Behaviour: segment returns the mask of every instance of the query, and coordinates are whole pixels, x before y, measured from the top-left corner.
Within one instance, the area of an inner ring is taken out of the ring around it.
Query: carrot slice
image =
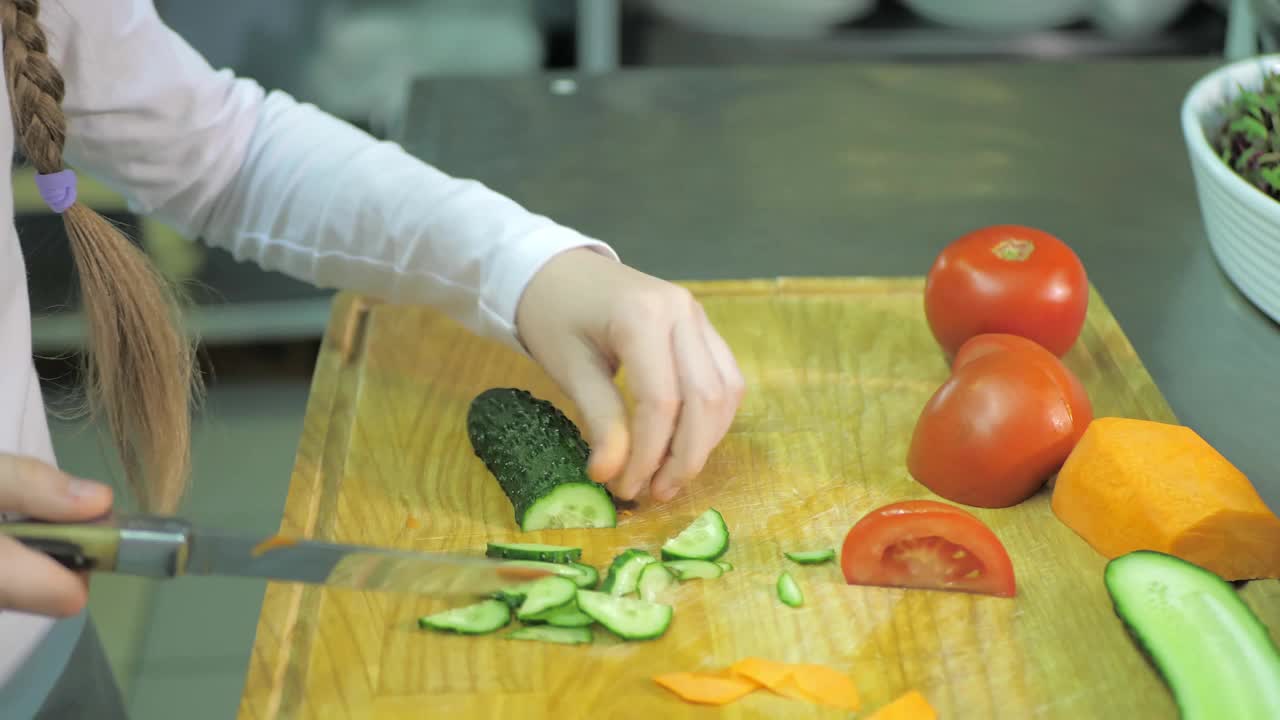
[[[850,678],[836,670],[825,666],[813,664],[791,664],[755,657],[749,657],[735,663],[729,668],[732,672],[756,682],[777,694],[794,699],[856,711],[860,706],[860,697],[855,686]]]
[[[1198,565],[1229,581],[1280,577],[1280,517],[1270,510],[1246,476],[1189,427],[1141,419],[1106,417],[1093,420],[1059,471],[1050,504],[1057,517],[1105,557],[1112,558],[1140,549],[1162,551]]]
[[[732,702],[748,694],[758,688],[757,684],[741,677],[728,674],[720,674],[685,672],[675,672],[659,675],[653,678],[660,685],[687,701],[701,704],[722,705]]]
[[[888,704],[881,707],[874,713],[864,720],[937,720],[936,710],[930,705],[925,697],[918,690],[909,690]]]
[[[757,657],[747,657],[730,666],[729,670],[767,688],[772,689],[783,684],[791,672],[791,668],[788,664]]]
[[[798,684],[800,689],[823,704],[853,711],[859,710],[861,705],[859,692],[850,677],[834,669],[823,665],[811,664],[794,665],[792,676]]]

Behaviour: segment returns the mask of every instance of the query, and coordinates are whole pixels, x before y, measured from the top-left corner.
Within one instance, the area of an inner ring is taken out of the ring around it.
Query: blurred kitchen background
[[[156,0],[161,15],[212,62],[289,92],[385,138],[396,138],[409,82],[418,76],[524,74],[550,70],[604,72],[618,68],[745,63],[863,62],[889,59],[915,62],[1065,60],[1095,57],[1234,56],[1274,50],[1280,0],[375,0]],[[306,401],[310,372],[327,316],[330,293],[238,262],[222,251],[206,249],[156,223],[134,217],[109,189],[89,183],[80,196],[129,228],[167,274],[187,284],[196,307],[189,320],[202,337],[211,393],[194,438],[196,474],[188,515],[197,522],[271,533],[278,526]],[[264,586],[261,582],[227,581],[161,584],[129,578],[102,577],[95,580],[91,602],[114,667],[136,718],[212,718],[234,716]],[[49,216],[29,180],[20,171],[16,186],[19,227],[30,273],[37,349],[51,402],[57,403],[71,382],[80,335],[71,262],[57,219]],[[79,420],[58,421],[53,425],[61,462],[76,473],[113,480],[119,475],[101,435]]]

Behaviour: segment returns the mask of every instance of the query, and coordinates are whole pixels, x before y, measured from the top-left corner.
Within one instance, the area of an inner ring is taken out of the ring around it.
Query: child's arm
[[[188,236],[231,251],[236,257],[320,286],[360,290],[396,301],[424,303],[440,308],[471,329],[523,349],[514,334],[516,307],[527,282],[550,257],[567,249],[586,246],[617,259],[605,244],[529,211],[478,183],[454,178],[344,122],[280,93],[266,93],[257,83],[216,70],[160,20],[149,0],[69,0],[42,3],[41,19],[50,37],[51,53],[67,84],[64,108],[69,120],[67,162],[99,177],[130,199],[135,210],[169,221]]]
[[[42,3],[41,21],[49,34],[51,54],[65,77],[69,135],[65,155],[70,163],[97,176],[128,197],[138,212],[156,214],[186,233],[263,266],[318,285],[341,287],[438,307],[474,331],[503,341],[535,358],[583,411],[593,452],[589,472],[626,500],[649,491],[660,501],[669,500],[695,477],[727,430],[742,399],[745,382],[729,348],[689,292],[623,265],[606,245],[528,211],[477,183],[455,179],[332,117],[224,71],[218,72],[159,20],[149,0],[66,0]],[[624,365],[637,403],[629,419],[612,377]]]

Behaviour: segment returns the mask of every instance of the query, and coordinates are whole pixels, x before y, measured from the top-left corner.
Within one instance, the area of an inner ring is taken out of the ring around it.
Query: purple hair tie
[[[53,212],[61,214],[74,204],[76,200],[76,175],[70,168],[47,175],[35,173],[35,181],[41,196]]]

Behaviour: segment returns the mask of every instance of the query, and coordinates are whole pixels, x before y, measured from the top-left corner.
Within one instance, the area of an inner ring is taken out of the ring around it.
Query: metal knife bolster
[[[189,523],[177,519],[148,516],[133,516],[119,522],[119,545],[114,572],[134,575],[154,577],[175,577],[185,573],[189,561],[192,528]]]
[[[63,565],[74,570],[105,571],[159,578],[174,577],[185,573],[190,556],[191,526],[183,520],[157,516],[132,515],[123,517],[110,516],[88,523],[65,524],[28,519],[0,523],[0,533],[9,535],[36,550],[44,552]]]

